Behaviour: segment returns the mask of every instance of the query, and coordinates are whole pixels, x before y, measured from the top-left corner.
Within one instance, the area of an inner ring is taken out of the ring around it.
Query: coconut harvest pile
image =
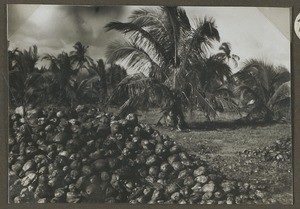
[[[69,203],[88,202],[127,203],[167,203],[190,204],[219,204],[262,203],[268,204],[273,203],[264,190],[253,184],[238,181],[228,178],[219,171],[214,169],[199,156],[189,154],[166,135],[161,134],[148,125],[139,123],[136,114],[130,114],[124,119],[117,118],[111,114],[105,113],[94,107],[80,105],[75,108],[67,108],[47,107],[24,111],[15,110],[10,113],[9,160],[9,194],[10,202],[18,203],[27,202],[50,203],[65,202]]]
[[[244,152],[240,152],[239,155],[246,159],[253,158],[259,159],[263,161],[280,164],[280,162],[286,162],[290,163],[292,159],[292,140],[289,136],[288,138],[283,138],[278,140],[277,139],[275,143],[270,146],[268,146],[251,150],[244,150]]]

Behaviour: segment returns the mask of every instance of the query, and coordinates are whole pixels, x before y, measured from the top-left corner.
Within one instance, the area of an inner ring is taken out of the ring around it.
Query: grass
[[[191,129],[182,131],[172,130],[168,127],[160,126],[154,127],[161,132],[168,135],[186,150],[190,153],[197,154],[210,163],[214,167],[220,170],[229,177],[242,181],[246,181],[266,186],[271,197],[281,204],[292,204],[293,200],[292,193],[292,164],[280,164],[264,162],[256,159],[251,159],[246,161],[237,154],[242,151],[266,147],[271,145],[277,140],[283,138],[292,137],[291,124],[287,123],[261,124],[251,124],[235,123],[231,122],[241,117],[237,115],[227,114],[221,114],[211,123],[205,123],[205,116],[200,112],[194,112],[191,116],[189,113],[186,117],[186,122],[190,125]],[[157,109],[151,109],[150,111],[138,113],[140,122],[155,125],[161,114]]]

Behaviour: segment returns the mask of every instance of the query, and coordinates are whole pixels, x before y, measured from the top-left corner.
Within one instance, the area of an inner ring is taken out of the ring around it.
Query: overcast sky
[[[89,46],[88,55],[95,59],[104,58],[106,47],[111,41],[122,38],[121,34],[115,31],[105,32],[104,25],[111,21],[121,21],[125,22],[132,11],[141,7],[139,6],[135,7],[131,6],[125,7],[118,6],[112,7],[63,6],[47,5],[8,5],[8,39],[10,42],[10,49],[17,47],[21,49],[28,49],[28,46],[37,45],[40,54],[47,53],[56,55],[62,51],[69,52],[77,41]],[[232,45],[232,52],[241,58],[241,66],[244,61],[248,59],[255,58],[263,59],[272,63],[284,66],[290,70],[290,10],[287,8],[267,8],[245,7],[183,7],[186,11],[192,25],[193,25],[193,19],[206,16],[215,18],[221,38],[221,42],[230,42]]]

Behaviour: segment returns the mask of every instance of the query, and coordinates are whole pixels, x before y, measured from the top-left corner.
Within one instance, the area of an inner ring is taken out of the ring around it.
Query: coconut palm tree
[[[79,92],[81,98],[83,99],[88,98],[92,99],[95,98],[100,99],[100,102],[105,102],[107,97],[107,83],[105,67],[104,63],[102,59],[99,59],[96,63],[93,61],[88,62],[86,67],[85,67],[89,73],[89,77],[85,79],[82,80],[78,86],[78,94]]]
[[[93,60],[88,56],[86,55],[87,51],[87,50],[89,46],[86,46],[82,45],[82,43],[78,41],[78,43],[77,41],[73,47],[75,50],[70,52],[70,56],[72,64],[75,65],[74,68],[80,70],[83,66],[85,63],[90,62]]]
[[[148,84],[143,87],[147,89],[152,82],[157,82],[152,85],[158,85],[158,80],[161,85],[169,88],[174,94],[165,94],[170,96],[169,101],[180,102],[188,106],[196,102],[208,115],[215,115],[216,111],[205,97],[204,91],[201,87],[200,80],[201,75],[206,68],[206,54],[214,41],[219,41],[220,37],[213,19],[205,18],[202,20],[198,20],[195,28],[191,28],[188,17],[183,9],[176,7],[162,7],[158,10],[146,9],[135,10],[130,17],[130,21],[125,23],[113,22],[106,25],[107,30],[118,30],[128,35],[127,41],[111,43],[107,50],[107,59],[109,63],[121,61],[134,71],[148,73],[148,79],[138,76],[143,82],[132,81],[130,77],[123,82],[127,81],[127,84],[131,86],[131,89],[137,89],[134,96],[142,94],[146,91],[141,89],[142,84]],[[181,99],[177,99],[179,94]],[[182,115],[180,112],[175,114]],[[138,82],[139,86],[135,86]],[[111,99],[116,97],[112,96]]]
[[[12,102],[24,105],[30,101],[38,100],[42,94],[42,90],[44,86],[45,77],[43,76],[43,72],[36,67],[36,64],[39,58],[38,53],[37,46],[34,45],[27,50],[21,51],[17,49],[11,50],[13,51],[8,51],[9,69],[9,75],[10,97]]]
[[[73,105],[75,101],[77,101],[76,91],[77,87],[76,80],[77,73],[78,75],[79,68],[72,68],[72,59],[67,53],[63,52],[55,56],[49,54],[44,56],[43,59],[50,61],[50,68],[49,66],[50,74],[48,77],[49,81],[48,94],[49,100],[55,101],[59,98],[59,102],[67,103]]]
[[[231,53],[231,44],[227,42],[223,42],[219,48],[220,52],[215,55],[217,59],[220,59],[222,61],[228,63],[226,64],[230,64],[232,63],[234,67],[236,67],[238,66],[238,62],[240,59],[241,58],[237,55]]]
[[[277,67],[269,64],[263,61],[259,60],[252,59],[245,63],[244,67],[234,75],[240,90],[242,101],[242,106],[245,107],[251,106],[250,110],[246,118],[249,120],[262,120],[268,122],[273,120],[278,113],[287,107],[290,107],[290,101],[291,97],[290,90],[290,72],[284,67]]]
[[[109,95],[111,95],[112,92],[117,86],[121,81],[122,80],[127,76],[127,73],[125,68],[121,66],[116,64],[111,64],[113,65],[108,65],[105,71],[106,71],[107,86],[108,94]]]
[[[126,34],[130,33],[130,37],[124,42],[114,42],[108,47],[107,54],[108,62],[112,63],[118,60],[122,60],[126,62],[131,69],[135,71],[144,71],[154,76],[158,76],[163,78],[162,73],[164,71],[169,71],[169,69],[174,69],[178,67],[180,63],[179,53],[180,41],[184,32],[190,29],[190,24],[185,12],[183,9],[176,7],[160,7],[160,10],[144,9],[137,10],[129,17],[130,22],[123,23],[119,22],[111,22],[105,26],[107,30],[117,30]]]

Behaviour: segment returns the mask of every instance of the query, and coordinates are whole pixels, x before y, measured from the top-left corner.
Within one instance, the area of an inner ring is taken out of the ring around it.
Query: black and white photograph
[[[17,4],[7,4],[7,41],[9,106],[8,155],[8,203],[82,203],[173,204],[230,204],[293,205],[293,186],[291,80],[291,33],[300,25],[291,21],[291,9],[286,7],[192,6],[133,6]]]

